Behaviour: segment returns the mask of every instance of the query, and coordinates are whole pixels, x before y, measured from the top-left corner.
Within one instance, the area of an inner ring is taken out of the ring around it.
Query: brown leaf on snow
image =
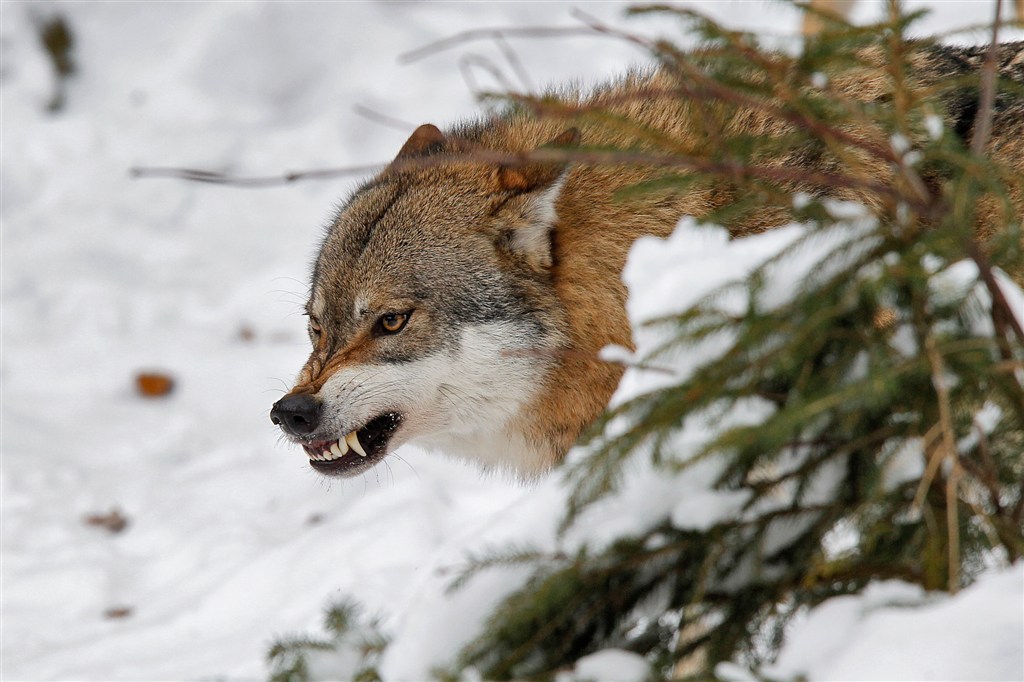
[[[129,523],[128,519],[124,516],[116,508],[105,514],[96,513],[86,515],[83,520],[86,525],[103,528],[114,534],[122,532],[127,527]]]
[[[112,619],[121,619],[126,618],[132,614],[133,611],[132,607],[122,606],[108,608],[103,614],[105,618]]]
[[[174,382],[172,378],[164,374],[158,373],[139,373],[136,377],[136,387],[140,395],[148,398],[165,396],[173,390],[174,386]]]

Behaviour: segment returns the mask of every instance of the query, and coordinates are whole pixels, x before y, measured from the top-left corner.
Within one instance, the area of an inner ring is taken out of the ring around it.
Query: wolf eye
[[[386,334],[394,334],[402,330],[408,321],[411,313],[388,313],[381,316],[378,322],[379,327],[382,332]]]

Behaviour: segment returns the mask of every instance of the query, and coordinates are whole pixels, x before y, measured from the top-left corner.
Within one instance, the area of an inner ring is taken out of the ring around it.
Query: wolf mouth
[[[357,475],[371,467],[386,456],[388,443],[403,419],[400,413],[386,413],[375,418],[360,428],[342,436],[335,440],[320,440],[301,443],[308,455],[310,464],[317,472],[330,476],[344,477]]]

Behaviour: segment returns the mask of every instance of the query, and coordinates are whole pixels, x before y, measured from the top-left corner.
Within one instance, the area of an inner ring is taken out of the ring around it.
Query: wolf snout
[[[321,401],[308,394],[290,394],[275,403],[270,413],[271,422],[279,426],[288,434],[295,437],[307,436],[317,429],[321,410]]]

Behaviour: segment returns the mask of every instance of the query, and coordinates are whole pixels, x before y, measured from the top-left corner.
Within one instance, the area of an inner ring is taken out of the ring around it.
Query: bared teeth
[[[310,459],[316,461],[331,461],[342,458],[352,450],[362,457],[366,457],[367,453],[358,439],[357,433],[353,431],[342,437],[336,442],[331,444],[329,448],[318,453],[308,453]]]
[[[354,431],[346,435],[344,439],[351,448],[362,457],[366,457],[367,454],[360,443],[358,439],[357,433]]]

